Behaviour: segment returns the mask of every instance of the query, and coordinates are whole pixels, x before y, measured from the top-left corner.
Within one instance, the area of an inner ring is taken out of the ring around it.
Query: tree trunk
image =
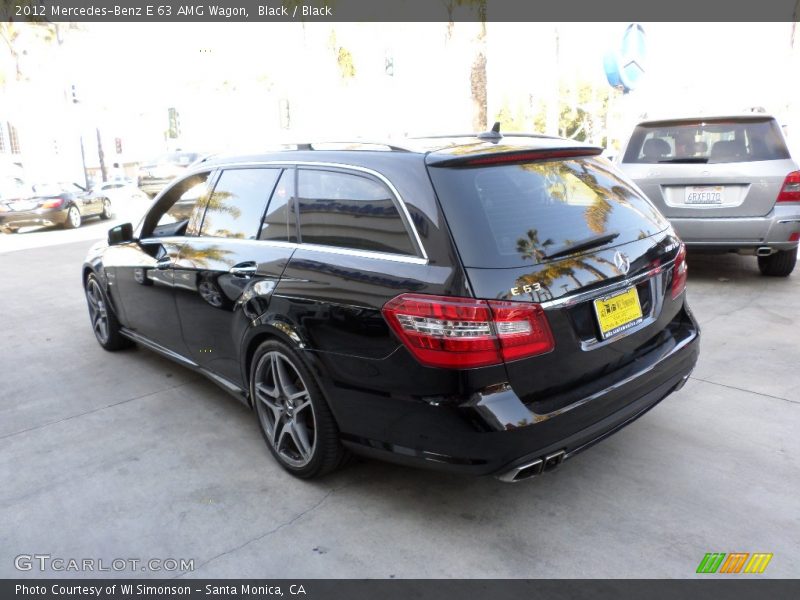
[[[470,81],[471,85],[471,95],[473,103],[473,114],[472,123],[473,129],[477,132],[481,132],[487,129],[488,120],[487,115],[486,48],[486,23],[483,19],[479,25],[480,29],[476,40],[477,52],[472,65]]]

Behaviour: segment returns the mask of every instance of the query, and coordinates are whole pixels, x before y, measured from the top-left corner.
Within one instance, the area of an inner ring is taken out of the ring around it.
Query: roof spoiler
[[[574,147],[533,149],[513,149],[498,147],[496,151],[489,150],[477,151],[473,154],[447,158],[440,161],[428,163],[433,167],[460,167],[489,166],[513,164],[560,159],[596,156],[603,152],[603,148],[591,146],[578,146]]]

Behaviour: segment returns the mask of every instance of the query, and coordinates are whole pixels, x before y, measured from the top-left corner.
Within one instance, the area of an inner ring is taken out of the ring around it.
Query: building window
[[[8,127],[8,133],[10,145],[10,149],[12,154],[20,154],[21,152],[19,141],[19,138],[16,127],[9,122],[7,125]]]

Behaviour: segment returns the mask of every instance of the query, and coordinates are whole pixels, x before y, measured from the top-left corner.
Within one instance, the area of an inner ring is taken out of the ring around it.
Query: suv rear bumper
[[[356,453],[403,464],[474,475],[503,475],[532,462],[563,451],[563,457],[571,457],[627,425],[684,384],[695,365],[699,351],[699,331],[690,313],[683,309],[677,318],[676,334],[640,361],[613,384],[552,415],[535,415],[508,386],[491,394],[474,394],[459,405],[432,405],[422,402],[376,397],[374,402],[381,402],[385,419],[382,423],[374,423],[375,411],[371,411],[368,430],[364,429],[366,422],[340,423],[343,443]],[[343,396],[336,401],[364,403],[364,398],[347,400]],[[351,410],[337,411],[334,406],[334,413],[352,414]]]
[[[787,250],[797,247],[798,242],[789,241],[792,234],[800,231],[800,204],[787,204],[783,206],[776,206],[768,215],[761,217],[715,218],[670,218],[671,223],[682,240],[690,247],[716,248],[722,251],[755,249],[766,245],[774,250]]]

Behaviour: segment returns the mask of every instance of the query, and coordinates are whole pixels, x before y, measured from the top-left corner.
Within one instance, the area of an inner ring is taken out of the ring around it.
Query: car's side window
[[[235,168],[223,171],[216,184],[207,205],[200,232],[200,236],[223,237],[241,239],[256,239],[266,204],[281,172],[280,168]]]
[[[142,238],[190,235],[196,235],[200,216],[202,212],[207,184],[210,173],[204,172],[191,175],[173,186],[146,217],[142,226]]]
[[[298,170],[297,208],[299,219],[301,242],[326,245],[358,250],[365,250],[414,255],[415,249],[407,229],[394,202],[392,193],[383,183],[364,175],[329,170],[305,169]]]
[[[294,214],[291,210],[289,202],[293,195],[293,190],[295,173],[294,169],[285,169],[273,193],[267,210],[262,223],[259,239],[263,240],[296,242],[297,238]]]

